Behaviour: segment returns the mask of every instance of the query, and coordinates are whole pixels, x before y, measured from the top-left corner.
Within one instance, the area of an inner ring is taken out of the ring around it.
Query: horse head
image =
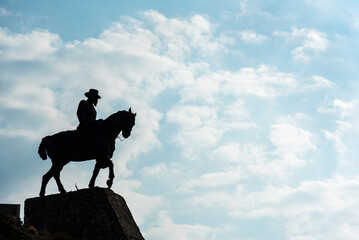
[[[122,122],[122,126],[121,131],[122,131],[122,135],[124,138],[128,138],[131,134],[132,129],[135,124],[135,121],[136,113],[132,113],[131,107],[130,109],[129,107],[129,111],[123,111],[124,114]]]

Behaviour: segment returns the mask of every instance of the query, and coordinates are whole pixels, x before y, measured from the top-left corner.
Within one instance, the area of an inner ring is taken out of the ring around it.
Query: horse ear
[[[129,109],[129,113],[132,113],[131,106]]]

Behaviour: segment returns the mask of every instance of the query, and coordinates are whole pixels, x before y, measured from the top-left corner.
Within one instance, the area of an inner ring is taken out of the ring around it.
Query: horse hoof
[[[42,197],[46,196],[45,195],[45,193],[40,192],[39,196]]]
[[[111,187],[113,183],[113,180],[109,180],[111,179],[107,180],[106,185],[107,183],[108,188],[112,188]]]

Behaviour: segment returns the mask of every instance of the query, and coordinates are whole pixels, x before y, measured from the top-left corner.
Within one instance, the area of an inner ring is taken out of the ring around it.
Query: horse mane
[[[124,110],[122,110],[117,112],[116,112],[107,117],[104,121],[109,122],[113,121],[113,119],[119,117],[117,116],[124,112],[128,112]]]
[[[119,112],[116,112],[112,114],[105,119],[103,120],[106,121],[110,121],[114,118],[115,118],[118,113]]]

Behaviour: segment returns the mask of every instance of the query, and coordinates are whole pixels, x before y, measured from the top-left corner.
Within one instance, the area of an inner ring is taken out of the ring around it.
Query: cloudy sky
[[[278,240],[359,239],[359,80],[359,3],[355,1],[316,0],[270,1],[261,0],[183,1],[49,1],[1,0],[0,5],[0,203],[23,203],[26,198],[38,196],[42,176],[51,166],[51,161],[41,161],[36,150],[42,137],[64,130],[73,129],[78,125],[76,111],[78,103],[90,88],[98,89],[102,98],[97,106],[98,118],[105,118],[115,111],[131,108],[138,113],[133,135],[125,141],[116,143],[114,191],[124,196],[145,238],[153,240],[199,240],[203,239]],[[69,191],[87,187],[95,161],[67,164],[61,175],[65,188]],[[108,170],[102,170],[96,184],[105,188]],[[51,180],[47,189],[48,194],[58,193],[55,181]]]

